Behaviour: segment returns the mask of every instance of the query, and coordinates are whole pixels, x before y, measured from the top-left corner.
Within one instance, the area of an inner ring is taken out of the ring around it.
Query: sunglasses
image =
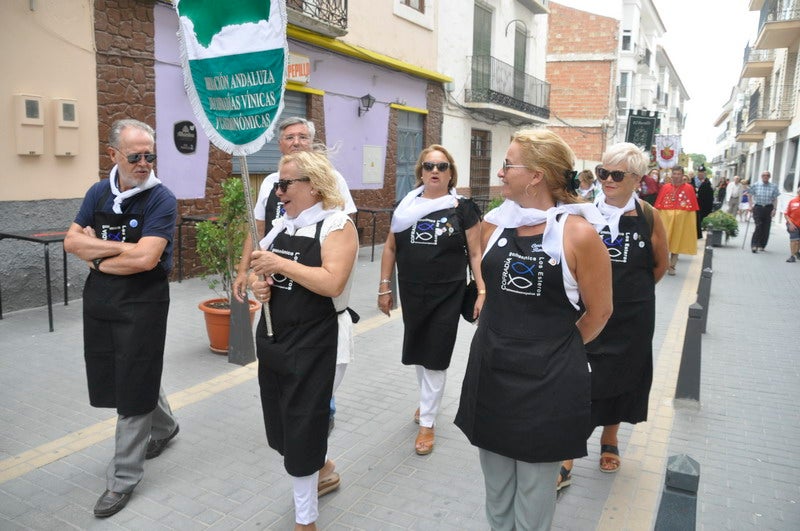
[[[133,164],[137,164],[143,156],[147,163],[152,163],[157,159],[157,155],[153,153],[138,153],[130,154],[126,155],[116,148],[111,147],[126,157],[128,163]]]
[[[290,185],[295,182],[309,182],[310,178],[305,177],[303,178],[283,180],[279,180],[273,184],[273,190],[277,191],[279,188],[282,193],[285,193]]]
[[[605,181],[610,176],[616,183],[622,182],[626,174],[631,173],[618,170],[613,171],[609,171],[602,167],[598,167],[596,171],[597,177],[600,181]]]
[[[438,169],[441,172],[447,171],[450,167],[450,162],[441,162],[437,163],[429,162],[422,162],[422,168],[427,171],[433,171],[434,168]]]

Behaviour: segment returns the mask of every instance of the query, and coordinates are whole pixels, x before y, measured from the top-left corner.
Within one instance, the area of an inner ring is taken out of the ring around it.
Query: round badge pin
[[[552,266],[553,266],[557,265],[556,259],[552,258],[547,262]]]
[[[642,241],[639,242],[639,247],[642,248],[646,247],[645,246],[645,243]]]
[[[497,243],[498,247],[504,247],[506,246],[508,242],[506,238],[500,238]]]
[[[136,219],[132,219],[129,224],[131,226],[129,227],[135,228],[138,226],[138,222]]]

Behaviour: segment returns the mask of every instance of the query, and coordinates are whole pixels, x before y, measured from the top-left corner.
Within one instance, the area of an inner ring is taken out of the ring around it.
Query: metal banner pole
[[[249,173],[247,163],[246,156],[242,155],[240,161],[242,172],[241,179],[242,179],[248,219],[252,248],[255,250],[260,250],[259,243],[260,239],[257,232],[253,210],[254,209],[249,178]],[[274,342],[274,338],[269,302],[263,302],[262,307],[264,312],[267,335],[270,340]]]

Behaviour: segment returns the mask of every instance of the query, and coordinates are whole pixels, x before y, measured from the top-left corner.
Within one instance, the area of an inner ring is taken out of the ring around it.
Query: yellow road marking
[[[683,261],[687,273],[670,322],[657,358],[649,400],[648,421],[634,426],[622,459],[623,465],[615,475],[611,490],[605,504],[597,527],[597,531],[652,529],[662,487],[670,435],[672,429],[674,414],[673,401],[682,352],[689,306],[696,301],[696,291],[700,277],[703,250],[701,246],[691,262]]]
[[[11,480],[114,436],[116,423],[116,416],[108,419],[7,459],[0,461],[0,484]],[[205,399],[257,377],[257,361],[181,391],[169,395],[168,399],[173,410],[177,410]],[[381,315],[359,322],[354,328],[354,334],[359,335],[389,323],[401,317],[401,310],[392,311],[391,318]]]

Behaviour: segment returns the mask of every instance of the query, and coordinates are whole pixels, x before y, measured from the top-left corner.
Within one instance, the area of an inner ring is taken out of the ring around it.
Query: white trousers
[[[420,389],[420,426],[427,427],[433,427],[440,408],[446,381],[446,370],[427,370],[423,366],[417,365],[416,370],[418,382]]]
[[[294,504],[295,506],[295,520],[297,524],[306,525],[316,522],[319,516],[318,507],[318,492],[319,470],[312,475],[301,477],[292,476]]]
[[[550,530],[556,507],[556,491],[555,486],[560,468],[561,462],[543,463],[529,463],[512,459],[483,449],[479,449],[479,456],[485,482],[486,500],[486,516],[492,531],[545,531]]]
[[[335,373],[333,387],[332,392],[332,396],[335,396],[335,394],[344,377],[348,364],[346,363],[336,363]]]

